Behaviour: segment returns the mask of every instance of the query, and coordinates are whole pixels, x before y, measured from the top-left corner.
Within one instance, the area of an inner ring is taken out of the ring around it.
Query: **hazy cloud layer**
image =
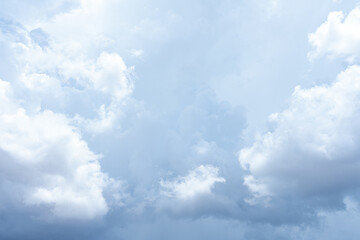
[[[359,139],[360,68],[357,64],[360,43],[357,32],[360,16],[356,1],[284,1],[280,0],[242,1],[196,1],[192,2],[153,0],[118,1],[112,0],[31,2],[20,0],[9,2],[0,0],[0,119],[0,238],[9,239],[304,239],[357,239],[359,188]]]

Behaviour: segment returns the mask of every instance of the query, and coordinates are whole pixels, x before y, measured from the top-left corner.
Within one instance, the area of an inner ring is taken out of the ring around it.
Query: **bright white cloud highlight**
[[[219,182],[220,183],[224,183],[225,179],[218,176],[218,169],[210,165],[201,165],[195,169],[190,171],[188,175],[178,178],[172,181],[161,181],[160,184],[161,185],[163,194],[169,197],[175,197],[181,199],[190,199],[195,197],[199,195],[210,194],[213,187],[215,183]]]
[[[99,16],[105,14],[102,10],[107,4],[101,1],[80,1],[80,6],[68,12],[58,14],[46,21],[40,21],[32,26],[27,26],[31,31],[12,23],[8,23],[10,31],[4,31],[2,38],[7,41],[14,56],[14,61],[17,65],[19,74],[16,87],[16,92],[26,92],[26,98],[30,98],[32,106],[39,108],[49,108],[56,111],[61,110],[73,113],[83,128],[96,134],[112,129],[116,124],[121,114],[121,106],[133,91],[133,83],[130,78],[133,73],[133,67],[127,67],[121,56],[114,52],[110,52],[103,50],[109,45],[110,38],[105,37],[102,20],[95,23]],[[84,112],[88,113],[85,117]]]
[[[109,177],[101,171],[99,160],[100,156],[91,151],[81,135],[80,130],[86,130],[92,133],[100,133],[114,128],[121,113],[121,107],[132,92],[133,84],[130,78],[133,68],[127,67],[122,58],[116,53],[103,50],[109,41],[102,33],[102,25],[95,29],[91,22],[104,4],[100,1],[81,1],[79,7],[70,11],[36,21],[35,26],[26,26],[1,19],[0,38],[12,64],[16,66],[16,72],[8,79],[0,80],[0,187],[15,189],[3,198],[9,198],[17,204],[32,206],[44,206],[57,217],[64,218],[91,219],[105,215],[109,208],[103,194],[104,191],[110,192],[108,201],[114,201],[117,205],[121,204],[120,183]]]
[[[249,172],[249,176],[245,178],[244,184],[251,190],[255,199],[273,196],[319,196],[330,194],[341,197],[345,190],[358,188],[360,184],[359,172],[360,168],[360,153],[359,149],[360,139],[360,66],[352,66],[338,76],[336,81],[330,85],[318,86],[308,89],[296,88],[292,96],[290,106],[282,112],[271,115],[270,120],[274,125],[274,130],[260,137],[251,147],[242,149],[239,158],[242,167]]]
[[[70,126],[70,121],[63,115],[47,110],[30,114],[13,99],[11,85],[1,79],[0,84],[0,145],[2,162],[0,168],[2,181],[7,181],[18,189],[22,189],[21,195],[25,203],[29,205],[48,205],[52,210],[53,214],[59,217],[70,218],[90,219],[104,215],[109,209],[101,192],[111,180],[100,170],[99,156],[93,153],[88,147],[74,127]]]
[[[344,57],[351,61],[360,56],[360,6],[354,9],[345,17],[342,11],[333,12],[329,13],[327,20],[313,33],[309,34],[309,43],[313,46],[314,50],[309,53],[308,56],[311,60],[312,59],[326,55],[332,58],[337,57]]]

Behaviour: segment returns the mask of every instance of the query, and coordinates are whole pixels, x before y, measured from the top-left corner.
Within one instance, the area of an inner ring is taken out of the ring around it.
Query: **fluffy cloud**
[[[339,75],[334,83],[330,85],[318,86],[308,89],[296,88],[292,96],[290,106],[282,112],[271,115],[270,119],[274,129],[259,138],[251,147],[242,149],[239,157],[241,165],[249,173],[244,182],[253,194],[253,198],[248,200],[253,203],[260,200],[268,200],[273,197],[302,197],[306,198],[319,197],[321,201],[334,200],[333,204],[342,202],[342,197],[356,190],[360,185],[360,179],[358,175],[360,168],[360,152],[358,146],[360,142],[360,125],[358,120],[360,116],[360,66],[352,66]]]
[[[102,172],[98,161],[99,157],[90,150],[74,127],[70,126],[70,121],[63,115],[47,110],[32,114],[27,112],[23,107],[12,98],[11,86],[8,82],[0,81],[0,97],[1,101],[0,120],[0,135],[1,163],[0,170],[2,174],[1,182],[21,191],[11,194],[15,196],[20,195],[20,199],[15,199],[29,205],[42,205],[49,206],[54,215],[63,218],[71,218],[90,219],[104,215],[109,209],[102,194],[103,190],[112,180]]]
[[[153,204],[156,214],[164,214],[176,219],[190,217],[195,219],[207,216],[219,216],[227,218],[239,218],[239,207],[234,200],[229,197],[227,182],[224,177],[219,176],[219,168],[209,165],[201,165],[188,172],[186,176],[179,176],[171,180],[160,180],[160,191],[161,195],[156,198]],[[233,176],[229,175],[227,177],[233,181]],[[226,166],[222,168],[226,171]]]
[[[220,182],[220,183],[225,182],[224,178],[218,176],[218,169],[210,165],[206,166],[201,165],[189,173],[187,176],[181,177],[173,181],[161,181],[160,184],[163,190],[162,191],[166,196],[179,198],[182,199],[187,199],[192,198],[198,196],[196,195],[210,194],[213,187],[215,183]]]
[[[251,147],[240,152],[243,171],[238,163],[236,152],[243,146],[244,110],[221,100],[226,98],[214,94],[218,87],[211,88],[209,81],[217,81],[219,87],[227,86],[226,77],[229,73],[238,84],[230,86],[236,103],[246,102],[249,112],[268,112],[278,103],[267,105],[260,96],[258,85],[272,95],[275,91],[280,103],[282,85],[293,86],[286,76],[295,76],[303,68],[289,60],[302,58],[305,47],[297,46],[307,24],[301,21],[308,12],[308,3],[288,3],[281,1],[260,1],[193,2],[189,12],[189,4],[181,1],[121,1],[107,0],[75,1],[61,0],[50,4],[36,16],[31,10],[40,7],[27,3],[27,13],[13,17],[24,25],[0,21],[0,51],[4,60],[0,65],[1,84],[0,147],[0,211],[5,216],[0,219],[0,238],[133,239],[235,239],[295,239],[303,233],[294,225],[309,220],[307,213],[315,208],[306,198],[321,199],[323,208],[325,200],[343,203],[342,196],[356,187],[355,175],[341,161],[344,151],[356,156],[356,151],[348,144],[355,132],[343,130],[347,128],[354,130],[354,116],[346,124],[339,120],[346,113],[339,111],[328,117],[326,107],[334,99],[340,100],[340,86],[325,99],[321,92],[329,92],[336,85],[316,87],[310,100],[303,96],[309,90],[297,89],[292,104],[288,110],[272,116],[274,130],[261,138]],[[43,221],[33,217],[50,212],[60,218],[90,219],[105,216],[98,221]],[[104,174],[104,168],[109,174],[126,180],[125,207],[110,210],[113,198],[121,206],[124,196],[118,189],[124,186]],[[134,63],[139,74],[135,90],[132,78]],[[326,1],[312,4],[315,14]],[[338,182],[331,171],[337,168],[342,181]],[[291,34],[283,34],[273,29],[287,29]],[[349,97],[350,88],[346,86],[348,92],[341,95],[344,99]],[[255,83],[254,88],[245,88],[248,82]],[[313,167],[326,169],[320,175]],[[265,51],[258,51],[258,45],[265,46]],[[355,66],[344,75],[357,71]],[[100,164],[100,157],[96,152],[105,154]],[[344,109],[354,112],[344,102]],[[53,13],[54,5],[62,6]],[[15,0],[19,5],[27,1]],[[346,141],[335,141],[342,136]],[[244,139],[250,138],[245,131]],[[222,95],[229,96],[229,90]]]
[[[241,150],[239,157],[242,168],[248,171],[248,175],[244,179],[244,183],[252,193],[252,197],[247,199],[248,203],[253,204],[262,203],[268,206],[279,198],[290,199],[295,198],[312,202],[313,207],[309,211],[314,211],[316,207],[323,208],[344,207],[343,198],[347,195],[356,195],[360,182],[358,177],[360,152],[357,147],[360,141],[360,125],[356,122],[360,115],[360,87],[359,83],[360,75],[360,66],[354,64],[338,75],[336,81],[330,85],[316,86],[309,89],[296,88],[291,98],[290,106],[282,112],[273,114],[268,118],[273,129],[269,132],[258,138],[252,146]],[[343,12],[332,12],[328,15],[328,19],[313,33],[309,35],[309,41],[315,49],[307,55],[312,59],[325,55],[332,57],[344,57],[351,61],[359,57],[360,49],[360,36],[357,30],[360,26],[360,8],[356,7],[345,18]]]
[[[0,20],[3,26],[0,33],[2,41],[6,47],[6,51],[11,53],[11,62],[17,66],[16,72],[6,80],[14,82],[14,90],[19,97],[26,98],[28,102],[28,107],[46,109],[58,112],[66,112],[76,116],[78,123],[85,129],[95,133],[100,133],[113,128],[116,124],[121,114],[121,106],[133,91],[133,83],[131,79],[133,68],[127,67],[122,58],[117,53],[104,51],[110,40],[103,35],[101,27],[95,29],[93,24],[87,31],[78,25],[69,24],[69,21],[76,22],[80,19],[84,21],[91,21],[98,12],[96,8],[102,8],[105,4],[98,1],[92,1],[91,4],[83,3],[72,11],[57,14],[50,20],[38,22],[34,25],[25,26],[10,21]],[[70,25],[85,31],[80,33],[70,31]],[[79,102],[75,106],[74,102]]]
[[[71,39],[69,35],[63,36],[62,42],[58,42],[58,34],[47,32],[41,27],[45,26],[52,28],[51,24],[37,23],[38,27],[31,30],[21,24],[1,19],[0,39],[3,44],[1,50],[7,52],[7,62],[16,69],[10,74],[3,74],[5,81],[0,80],[0,153],[1,163],[0,168],[1,176],[2,205],[7,206],[14,203],[19,208],[23,205],[51,210],[44,215],[51,215],[61,218],[92,219],[103,216],[108,212],[110,201],[117,205],[121,204],[120,183],[109,177],[101,169],[99,161],[100,156],[91,151],[79,131],[86,130],[96,134],[114,128],[121,112],[121,106],[131,93],[133,87],[129,75],[132,71],[118,54],[105,51],[100,47],[93,56],[87,44],[82,44],[81,40],[74,45],[68,44],[63,38]],[[89,35],[84,38],[91,45],[98,40]],[[57,24],[67,24],[63,21],[56,20]],[[74,13],[84,11],[81,7]],[[39,210],[35,215],[42,215]],[[108,194],[106,201],[104,191]]]
[[[360,6],[354,9],[345,17],[342,11],[333,12],[329,13],[327,20],[313,33],[309,34],[309,40],[310,44],[314,47],[314,50],[308,54],[308,58],[313,59],[319,57],[323,55],[327,55],[330,57],[343,57],[348,59],[346,60],[352,61],[360,56],[360,33],[358,30],[360,27]]]

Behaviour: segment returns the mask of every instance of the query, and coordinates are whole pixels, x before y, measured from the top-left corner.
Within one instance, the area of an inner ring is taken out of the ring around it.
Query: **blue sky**
[[[0,239],[242,239],[246,240],[277,239],[305,240],[310,239],[358,239],[359,210],[360,112],[360,8],[357,1],[325,0],[313,1],[255,0],[244,1],[82,0],[29,1],[25,0],[0,1]]]

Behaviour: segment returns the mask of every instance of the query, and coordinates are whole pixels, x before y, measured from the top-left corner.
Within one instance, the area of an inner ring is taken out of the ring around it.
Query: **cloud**
[[[355,174],[339,161],[344,158],[346,152],[355,156],[357,152],[349,145],[356,134],[353,117],[348,121],[337,120],[347,115],[340,110],[329,117],[326,105],[349,97],[350,87],[340,96],[341,86],[332,91],[333,85],[314,87],[312,91],[299,88],[295,91],[292,105],[286,110],[272,116],[272,130],[241,152],[242,170],[237,158],[237,152],[252,135],[245,131],[244,109],[220,100],[233,93],[233,103],[244,103],[260,122],[262,115],[275,108],[297,80],[305,65],[298,60],[306,50],[299,40],[308,27],[326,8],[323,1],[318,2],[307,22],[300,21],[308,12],[308,3],[287,3],[275,0],[241,2],[237,1],[192,3],[157,1],[73,1],[67,5],[64,1],[58,1],[56,11],[48,4],[45,10],[20,14],[14,18],[22,23],[1,22],[0,51],[4,57],[0,69],[3,97],[0,102],[3,125],[0,149],[0,213],[0,238],[75,239],[200,239],[299,239],[306,227],[319,219],[317,209],[338,209],[344,206],[343,196],[353,195],[357,185]],[[37,216],[56,215],[56,221],[47,221]],[[356,65],[343,75],[358,75]],[[219,88],[227,89],[222,96],[214,94]],[[225,77],[229,75],[236,84],[229,84]],[[309,100],[303,96],[308,91],[314,97]],[[347,101],[342,108],[353,112]],[[125,179],[120,183],[109,176]],[[41,5],[24,4],[35,9]],[[349,161],[353,172],[359,170]],[[322,173],[311,167],[325,169]],[[292,34],[283,34],[284,29]],[[136,77],[133,66],[136,62]],[[272,101],[263,100],[271,96]],[[295,76],[290,82],[288,76]]]
[[[71,35],[64,36],[59,43],[59,33],[45,31],[44,26],[52,28],[53,20],[37,21],[37,27],[25,26],[8,20],[0,19],[0,34],[2,45],[2,51],[6,51],[9,64],[17,68],[10,74],[5,74],[5,80],[0,81],[0,127],[1,189],[4,206],[15,205],[14,209],[25,208],[35,208],[40,210],[33,212],[35,216],[65,219],[82,219],[87,220],[102,217],[106,214],[111,206],[122,206],[123,193],[120,191],[121,183],[109,177],[101,169],[99,160],[101,156],[90,150],[82,135],[84,131],[95,134],[102,133],[113,128],[119,119],[122,104],[131,95],[133,87],[130,77],[132,69],[127,67],[121,57],[113,52],[108,52],[99,47],[94,55],[90,53],[92,49],[80,43],[68,45],[64,38],[71,40]],[[87,35],[86,39],[90,46],[99,40]],[[66,24],[57,19],[57,24]],[[4,190],[8,188],[14,191]]]
[[[89,132],[100,133],[110,130],[115,126],[121,114],[121,106],[133,91],[133,83],[131,79],[134,68],[126,66],[122,58],[117,54],[101,50],[93,56],[89,56],[90,50],[83,49],[82,44],[76,48],[56,41],[56,36],[50,35],[40,27],[29,32],[23,26],[4,21],[4,25],[10,30],[6,31],[2,28],[3,39],[12,55],[11,61],[17,64],[17,71],[11,79],[14,83],[17,97],[27,99],[27,107],[35,109],[47,109],[58,112],[68,112],[74,116],[81,127]],[[92,43],[95,41],[87,40]]]
[[[239,156],[240,163],[244,169],[248,171],[248,175],[243,182],[253,194],[252,201],[266,202],[270,198],[280,198],[317,199],[319,206],[326,208],[343,206],[341,201],[345,195],[355,193],[360,185],[360,178],[358,178],[360,153],[358,146],[360,142],[360,126],[358,122],[360,111],[359,105],[360,87],[359,81],[360,73],[360,66],[354,65],[338,75],[337,80],[330,85],[317,86],[309,89],[296,88],[292,96],[289,107],[285,110],[270,116],[270,120],[273,125],[273,130],[258,138],[252,146],[241,150]]]
[[[345,58],[350,62],[360,57],[360,34],[358,30],[360,26],[360,7],[356,7],[345,17],[342,11],[331,12],[328,16],[326,22],[319,26],[315,32],[309,35],[309,41],[314,49],[308,55],[309,59],[311,60],[325,55],[331,58],[340,57]]]
[[[182,103],[181,107],[171,109],[172,113],[154,110],[147,104],[139,105],[132,103],[126,109],[124,113],[127,117],[123,122],[123,132],[116,130],[110,135],[106,135],[92,139],[91,144],[106,152],[116,152],[111,157],[112,161],[109,170],[111,175],[119,175],[127,181],[128,190],[131,194],[131,201],[126,203],[127,209],[136,215],[153,216],[166,214],[176,218],[181,217],[197,218],[206,215],[222,215],[228,217],[234,214],[230,211],[237,207],[231,196],[236,195],[244,189],[241,185],[240,167],[237,161],[235,152],[243,126],[236,130],[230,131],[228,123],[235,122],[241,126],[245,125],[242,108],[235,108],[225,103],[217,102],[211,90],[195,92],[191,95],[194,101]],[[221,172],[227,173],[226,182],[222,182],[225,178],[221,176]],[[241,186],[235,190],[230,189],[237,184]],[[179,96],[174,94],[174,99]],[[201,204],[205,201],[209,204]]]
[[[61,218],[67,218],[90,219],[104,215],[109,210],[102,193],[105,187],[113,181],[100,170],[99,157],[90,150],[70,121],[65,115],[46,110],[34,113],[28,113],[12,96],[12,91],[10,83],[0,80],[0,89],[1,108],[0,113],[0,135],[1,163],[0,170],[2,175],[1,182],[6,182],[17,191],[9,193],[15,196],[20,195],[20,199],[15,199],[30,206],[35,205],[44,205],[49,207],[54,215]]]
[[[120,56],[116,54],[111,54],[104,52],[102,52],[97,60],[96,68],[101,70],[96,72],[92,75],[95,75],[92,79],[93,86],[96,91],[101,91],[105,94],[110,94],[118,101],[122,100],[132,92],[132,85],[126,75],[128,69]]]
[[[211,216],[212,217],[218,217],[228,219],[239,219],[240,217],[241,211],[235,200],[231,198],[227,188],[231,188],[232,184],[227,186],[227,180],[223,177],[219,176],[219,168],[209,165],[201,165],[188,172],[188,174],[184,176],[179,176],[172,180],[160,180],[160,193],[161,195],[156,198],[152,205],[155,207],[155,214],[162,216],[168,216],[175,219],[187,218],[198,219]],[[233,181],[234,176],[228,175],[227,177]],[[222,166],[222,170],[227,171],[227,167]]]
[[[213,187],[216,182],[221,183],[226,182],[224,178],[218,176],[218,169],[210,165],[205,166],[201,165],[193,170],[189,172],[189,174],[183,177],[179,177],[179,178],[172,181],[161,181],[160,184],[162,188],[162,193],[169,197],[174,197],[182,199],[187,199],[192,198],[198,196],[196,195],[210,194]]]

